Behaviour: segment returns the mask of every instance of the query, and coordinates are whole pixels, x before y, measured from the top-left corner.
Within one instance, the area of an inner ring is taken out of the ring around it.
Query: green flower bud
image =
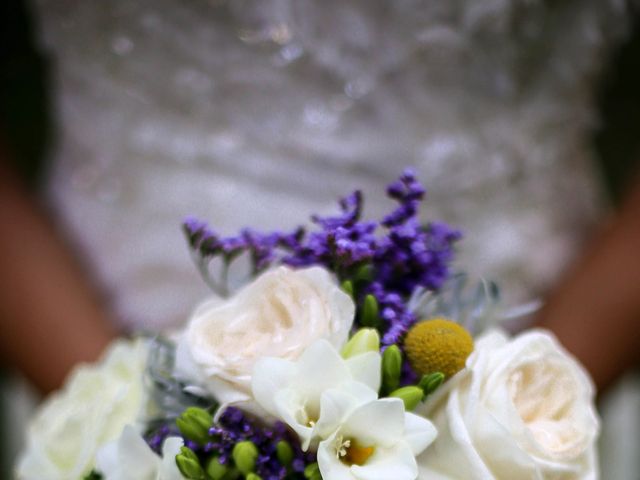
[[[422,389],[424,393],[424,398],[431,394],[444,382],[445,376],[443,373],[439,372],[423,375],[418,385]]]
[[[262,477],[254,473],[250,473],[246,476],[246,480],[262,480]]]
[[[368,327],[375,327],[379,325],[380,321],[379,316],[379,312],[378,303],[375,297],[371,294],[367,294],[364,299],[361,312],[360,318],[360,322],[363,326]]]
[[[282,440],[277,443],[276,448],[276,455],[279,462],[284,466],[289,466],[292,462],[294,457],[294,453],[292,448],[288,442],[284,440]]]
[[[181,446],[183,447],[180,447],[180,451],[179,455],[189,458],[195,461],[199,462],[199,460],[196,454],[189,448],[185,446]]]
[[[321,478],[320,473],[319,466],[316,462],[311,464],[307,465],[304,470],[304,475],[306,479],[313,480],[319,479]]]
[[[389,394],[390,397],[394,397],[399,398],[404,401],[406,411],[412,411],[421,401],[424,395],[423,391],[420,387],[416,386],[405,386],[394,391]]]
[[[103,478],[102,474],[98,473],[96,470],[92,470],[89,474],[85,475],[82,480],[102,480]]]
[[[242,441],[235,445],[232,451],[232,457],[238,470],[245,475],[255,470],[256,463],[258,456],[258,450],[254,443],[250,441]]]
[[[354,297],[354,289],[353,282],[350,280],[345,280],[341,285],[342,290],[346,293],[353,299]]]
[[[227,473],[223,478],[222,480],[238,480],[242,478],[244,476],[240,472],[236,467],[230,467],[229,471]]]
[[[397,345],[390,345],[384,352],[382,358],[382,387],[383,391],[388,392],[392,391],[398,388],[401,373],[402,363],[402,353],[400,349]]]
[[[225,480],[225,476],[230,470],[229,466],[220,463],[218,457],[212,457],[207,463],[206,468],[206,472],[212,480]]]
[[[202,408],[194,407],[189,407],[176,419],[176,423],[181,434],[188,439],[200,444],[206,444],[209,440],[209,434],[208,432],[212,425],[213,421],[211,414]]]
[[[186,447],[181,447],[181,452],[175,456],[176,464],[181,474],[188,480],[205,480],[205,474],[195,453]]]
[[[369,328],[363,328],[356,332],[342,349],[342,357],[346,359],[360,354],[372,351],[375,352],[379,351],[380,345],[380,338],[377,330]]]
[[[365,264],[360,266],[357,270],[353,276],[353,282],[369,282],[373,279],[374,275],[374,267],[370,264]]]

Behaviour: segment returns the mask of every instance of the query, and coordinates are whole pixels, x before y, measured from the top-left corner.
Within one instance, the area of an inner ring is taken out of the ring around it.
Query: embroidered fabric
[[[597,120],[592,107],[593,86],[609,49],[624,32],[627,3],[617,0],[544,1],[540,0],[348,0],[229,0],[154,1],[36,0],[43,42],[54,58],[59,138],[50,175],[48,196],[56,213],[106,289],[123,324],[133,329],[156,329],[178,324],[207,292],[191,264],[179,226],[186,214],[198,215],[226,234],[249,224],[258,228],[287,228],[307,221],[310,212],[327,213],[335,209],[335,198],[361,186],[367,197],[367,213],[376,216],[392,206],[383,196],[383,187],[407,165],[415,166],[430,196],[423,218],[444,220],[466,232],[458,262],[473,274],[489,276],[509,285],[505,291],[510,301],[525,301],[545,290],[572,256],[581,240],[602,211],[603,201],[594,177],[588,135]]]

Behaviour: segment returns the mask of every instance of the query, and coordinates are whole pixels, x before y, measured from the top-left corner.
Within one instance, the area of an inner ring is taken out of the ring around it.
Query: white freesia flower
[[[345,360],[328,341],[320,339],[307,348],[297,361],[269,357],[259,360],[254,368],[252,385],[255,401],[268,413],[287,423],[299,435],[304,451],[313,442],[332,433],[338,426],[343,416],[349,412],[343,406],[367,402],[376,399],[380,383],[381,358],[379,352],[367,352]],[[328,391],[334,391],[332,396],[325,395]]]
[[[169,437],[164,441],[162,449],[162,457],[154,453],[134,427],[128,425],[124,429],[119,439],[104,446],[96,453],[96,469],[102,474],[105,480],[180,480],[184,478],[178,469],[175,458],[184,442],[180,437]]]
[[[383,398],[349,408],[338,429],[330,436],[319,444],[317,458],[322,478],[329,480],[415,480],[418,475],[418,467],[415,457],[434,441],[437,432],[432,423],[422,417],[405,412],[402,400],[395,398]]]
[[[295,270],[285,267],[280,267],[263,274],[228,300],[210,300],[196,310],[178,344],[176,364],[176,372],[179,377],[192,381],[209,391],[223,404],[251,399],[251,373],[257,359],[265,356],[295,359],[315,340],[323,337],[338,349],[345,343],[353,321],[355,309],[352,299],[339,288],[327,270],[317,267]]]
[[[132,342],[121,340],[111,345],[99,363],[77,367],[62,390],[49,397],[40,408],[30,423],[27,436],[27,445],[17,464],[16,478],[23,480],[67,480],[81,478],[93,468],[96,451],[101,446],[117,438],[126,424],[135,422],[144,404],[142,378],[148,350],[146,342],[140,341]]]
[[[468,479],[557,479],[592,480],[597,478],[595,447],[599,424],[593,405],[593,389],[590,379],[580,365],[568,355],[550,334],[542,331],[529,331],[510,341],[503,333],[492,332],[479,339],[465,369],[443,386],[426,405],[422,413],[432,419],[439,431],[437,441],[418,459],[421,469],[421,478]]]

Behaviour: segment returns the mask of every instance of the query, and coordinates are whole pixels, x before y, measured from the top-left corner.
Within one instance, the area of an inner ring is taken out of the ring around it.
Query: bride
[[[309,212],[331,213],[336,197],[362,186],[367,197],[366,214],[374,216],[389,208],[383,197],[384,185],[406,166],[414,166],[429,192],[425,220],[440,219],[461,228],[465,235],[458,262],[473,273],[500,279],[508,302],[528,301],[548,291],[603,214],[605,201],[593,171],[589,134],[596,120],[593,91],[608,52],[625,34],[628,12],[624,1],[589,0],[560,2],[507,0],[472,1],[366,0],[231,0],[156,1],[35,0],[35,16],[40,26],[40,44],[54,61],[53,80],[58,137],[46,183],[45,199],[57,224],[72,241],[74,252],[86,262],[109,309],[99,308],[76,270],[56,264],[58,245],[47,239],[30,247],[45,249],[32,269],[36,276],[72,269],[42,303],[43,315],[54,317],[41,334],[52,352],[73,342],[59,368],[34,366],[31,376],[52,389],[73,361],[93,356],[113,333],[111,323],[127,330],[163,329],[179,324],[207,291],[193,269],[178,225],[186,215],[197,215],[227,235],[248,224],[257,228],[288,228],[307,221]],[[57,330],[61,316],[50,313],[63,304],[69,308],[68,328]],[[18,222],[41,224],[26,210]]]

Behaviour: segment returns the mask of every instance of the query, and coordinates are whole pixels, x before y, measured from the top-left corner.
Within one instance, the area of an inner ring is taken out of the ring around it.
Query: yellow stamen
[[[343,458],[347,454],[347,450],[350,446],[352,441],[348,440],[343,440],[343,436],[338,436],[335,440],[336,454],[336,458],[339,459]]]
[[[361,447],[355,444],[354,444],[347,448],[346,454],[342,460],[350,465],[358,465],[360,466],[366,463],[366,462],[373,454],[375,450],[373,446],[369,447]]]
[[[375,449],[373,446],[369,447],[360,447],[355,441],[348,439],[344,440],[342,436],[339,436],[336,440],[336,457],[349,466],[354,465],[364,465],[369,458],[374,454]]]
[[[305,425],[308,427],[313,428],[317,422],[318,418],[310,412],[306,402],[299,407],[295,413],[295,417],[297,421],[301,424]]]

